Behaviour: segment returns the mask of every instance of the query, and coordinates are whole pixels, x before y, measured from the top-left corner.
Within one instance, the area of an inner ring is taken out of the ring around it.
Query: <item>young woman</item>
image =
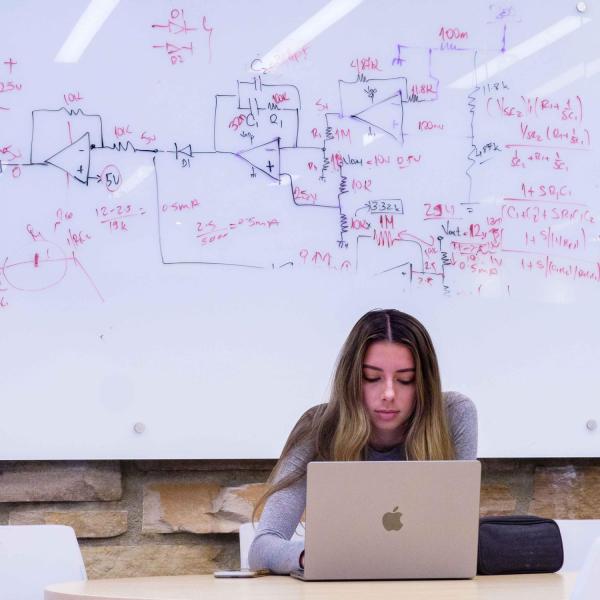
[[[263,508],[256,535],[249,552],[249,564],[252,569],[266,568],[275,573],[288,573],[303,566],[304,552],[303,541],[290,541],[304,511],[306,500],[306,468],[309,461],[403,460],[432,460],[475,459],[477,452],[477,414],[474,404],[466,397],[454,392],[442,393],[437,358],[429,335],[421,323],[412,316],[392,309],[367,312],[353,327],[340,353],[329,402],[309,409],[300,419],[292,431],[269,481],[269,487],[255,508],[255,515]]]

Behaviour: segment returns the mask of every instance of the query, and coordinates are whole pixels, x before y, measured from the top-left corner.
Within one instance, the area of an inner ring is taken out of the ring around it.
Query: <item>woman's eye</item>
[[[378,381],[379,378],[377,377],[369,377],[365,375],[363,375],[363,379],[368,382],[373,382]]]
[[[403,380],[399,379],[398,381],[400,384],[407,385],[413,384],[415,380],[413,379],[407,380]]]

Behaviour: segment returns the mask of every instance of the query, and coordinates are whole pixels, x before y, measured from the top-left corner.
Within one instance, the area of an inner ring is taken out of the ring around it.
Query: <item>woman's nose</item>
[[[384,399],[389,400],[393,400],[394,398],[394,390],[393,381],[391,380],[386,380],[385,382],[384,393]]]

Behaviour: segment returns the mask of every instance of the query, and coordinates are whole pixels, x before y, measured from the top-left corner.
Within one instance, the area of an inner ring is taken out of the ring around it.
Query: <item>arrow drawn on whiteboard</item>
[[[429,238],[432,241],[428,242],[412,234],[407,232],[407,230],[402,230],[398,232],[398,239],[411,238],[428,246],[433,247],[434,245],[434,236],[430,234]]]

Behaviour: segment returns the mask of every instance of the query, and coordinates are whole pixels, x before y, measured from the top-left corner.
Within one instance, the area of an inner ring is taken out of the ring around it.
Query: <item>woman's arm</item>
[[[304,549],[304,540],[290,541],[305,509],[306,499],[306,475],[292,485],[277,492],[268,499],[263,510],[254,540],[249,549],[249,565],[251,569],[269,569],[272,573],[288,574],[292,571],[300,568],[300,556]],[[305,470],[311,453],[308,447],[299,447],[292,452],[281,468],[277,478],[279,480],[297,469]]]
[[[445,392],[444,395],[450,432],[454,444],[456,460],[473,460],[477,458],[477,443],[478,439],[477,422],[477,410],[474,403],[467,397],[457,392]]]

